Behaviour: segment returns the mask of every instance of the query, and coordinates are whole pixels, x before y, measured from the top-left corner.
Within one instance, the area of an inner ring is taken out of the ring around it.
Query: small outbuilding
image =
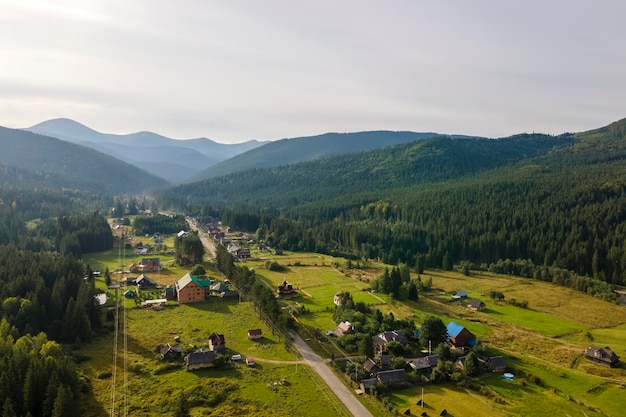
[[[486,309],[486,306],[484,302],[478,299],[470,299],[468,303],[467,307],[472,310],[477,311],[481,311]]]
[[[249,340],[253,340],[262,338],[262,330],[260,329],[251,329],[247,331],[247,336]]]
[[[507,368],[507,363],[504,357],[500,356],[494,356],[496,357],[492,357],[488,358],[487,363],[489,367],[490,371],[499,373],[502,372],[506,372]]]

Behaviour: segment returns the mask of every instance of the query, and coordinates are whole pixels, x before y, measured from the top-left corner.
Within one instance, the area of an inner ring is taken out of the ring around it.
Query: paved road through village
[[[351,413],[355,417],[374,417],[359,401],[354,395],[341,381],[332,371],[321,357],[315,353],[299,335],[292,333],[294,338],[294,345],[301,355],[303,362],[314,370],[328,386]],[[216,250],[214,245],[197,226],[197,224],[192,218],[186,218],[191,229],[198,230],[198,234],[203,244],[209,251],[212,257],[215,258]]]
[[[322,379],[355,417],[374,417],[359,401],[354,395],[339,379],[328,366],[326,362],[310,348],[307,344],[299,335],[292,333],[294,340],[293,344],[297,349],[302,357],[304,363],[311,367]]]

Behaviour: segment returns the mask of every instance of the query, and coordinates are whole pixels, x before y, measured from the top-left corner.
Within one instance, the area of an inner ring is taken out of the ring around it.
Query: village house
[[[216,354],[224,352],[226,348],[225,342],[225,338],[223,334],[219,334],[214,332],[209,337],[209,349]]]
[[[376,354],[387,350],[387,344],[392,341],[400,343],[404,347],[408,346],[409,342],[404,333],[404,332],[397,330],[392,331],[385,331],[376,335],[372,337],[372,341]]]
[[[454,292],[451,297],[451,300],[454,301],[466,298],[468,297],[468,295],[467,291],[463,290],[459,290],[459,291]]]
[[[160,258],[143,258],[140,263],[137,267],[137,272],[151,272],[158,271],[162,270],[162,266],[160,262]]]
[[[219,294],[219,297],[225,300],[235,300],[239,299],[239,293],[236,291],[231,290],[227,290],[222,292]]]
[[[506,372],[507,367],[507,363],[504,357],[500,356],[494,356],[496,357],[491,357],[487,359],[487,364],[491,372],[496,372],[501,373]]]
[[[619,357],[608,347],[601,348],[594,346],[590,346],[585,349],[585,358],[590,362],[611,368],[616,367],[619,361]]]
[[[211,351],[207,351],[199,350],[200,351],[193,352],[185,356],[184,360],[185,366],[187,370],[192,370],[206,368],[212,366],[213,362],[215,358],[215,353]]]
[[[480,300],[476,299],[471,299],[468,303],[468,308],[473,310],[476,311],[481,311],[486,309],[486,307],[485,303]]]
[[[135,283],[139,289],[145,290],[146,289],[155,288],[158,284],[153,280],[144,274],[141,274],[135,279]]]
[[[177,281],[175,286],[176,288],[177,299],[179,303],[191,303],[204,301],[207,297],[210,291],[211,280],[202,280],[187,272],[181,279]]]
[[[377,373],[376,378],[380,384],[387,387],[403,385],[407,383],[408,375],[404,369],[393,369],[395,370],[381,371]]]
[[[159,353],[162,359],[165,360],[174,360],[180,358],[182,355],[182,348],[174,346],[169,345],[171,344],[168,344],[160,346]]]
[[[363,393],[370,393],[371,389],[371,387],[375,387],[379,382],[377,378],[367,378],[360,381],[359,387]]]
[[[376,377],[377,373],[381,371],[381,369],[379,365],[370,358],[367,358],[363,364],[363,368],[365,369],[367,375],[368,375],[372,377]]]
[[[346,321],[339,323],[334,333],[337,337],[341,337],[347,334],[351,334],[354,333],[354,327],[349,321]]]
[[[223,282],[219,282],[215,281],[210,287],[210,290],[212,295],[218,295],[223,292],[229,289],[228,285]]]
[[[437,366],[439,359],[439,355],[430,355],[425,357],[412,359],[407,362],[412,369],[417,372],[429,372]]]
[[[447,340],[450,344],[452,346],[456,348],[468,347],[472,347],[476,346],[476,337],[464,327],[454,322],[450,322],[447,327]]]

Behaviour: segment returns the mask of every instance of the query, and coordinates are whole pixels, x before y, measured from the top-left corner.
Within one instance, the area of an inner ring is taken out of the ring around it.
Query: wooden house
[[[212,366],[213,362],[215,358],[215,353],[211,351],[207,351],[199,350],[200,351],[193,352],[185,356],[184,360],[186,369],[189,370],[200,369]]]
[[[377,373],[381,371],[382,370],[380,366],[370,358],[367,358],[363,364],[363,368],[365,369],[367,375],[368,375],[372,377],[376,377]]]
[[[486,309],[486,306],[484,302],[480,300],[476,299],[470,299],[468,303],[468,308],[473,310],[476,311],[481,311]]]
[[[223,334],[219,334],[214,332],[209,337],[209,349],[215,353],[221,353],[225,351],[226,347],[225,342],[225,338]]]
[[[425,357],[420,358],[416,358],[409,361],[408,364],[413,370],[421,372],[429,372],[437,366],[439,359],[439,355],[430,355]]]
[[[459,348],[467,346],[472,347],[476,346],[476,337],[468,330],[464,327],[454,322],[450,322],[447,327],[447,341],[454,347]]]
[[[494,356],[496,357],[491,357],[487,359],[487,365],[489,366],[489,370],[492,372],[497,372],[501,373],[506,372],[507,367],[507,363],[504,357],[500,356]]]
[[[138,288],[142,289],[146,289],[155,288],[157,284],[156,283],[156,282],[144,274],[142,274],[137,277],[136,276],[135,282]]]
[[[408,346],[409,342],[404,333],[404,332],[397,330],[392,331],[385,331],[378,334],[372,337],[372,341],[374,348],[375,352],[379,353],[387,350],[387,344],[392,341],[400,343],[404,347]]]
[[[338,324],[336,329],[335,329],[334,333],[337,337],[341,337],[347,334],[351,334],[354,333],[354,327],[349,321],[345,321]]]
[[[406,382],[407,384],[408,376],[404,369],[393,369],[395,370],[382,371],[378,372],[376,376],[378,382],[387,387],[393,386],[404,385]]]
[[[174,346],[169,345],[171,344],[161,345],[159,352],[160,355],[163,360],[174,360],[180,358],[182,355],[182,348]]]
[[[608,347],[601,348],[594,346],[590,346],[585,349],[585,357],[588,361],[604,366],[611,368],[616,367],[619,361],[619,357]]]
[[[160,262],[160,258],[156,257],[158,258],[143,258],[140,263],[137,267],[139,271],[145,272],[149,272],[158,271],[162,270],[162,266]]]
[[[452,302],[453,301],[463,299],[468,297],[468,295],[467,291],[463,290],[459,290],[459,291],[454,292],[451,297]]]

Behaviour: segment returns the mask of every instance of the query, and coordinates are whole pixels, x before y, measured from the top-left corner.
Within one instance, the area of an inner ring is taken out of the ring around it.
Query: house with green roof
[[[205,301],[205,300],[210,294],[211,281],[208,279],[201,279],[189,273],[188,273],[176,282],[177,299],[179,303],[189,303]]]

